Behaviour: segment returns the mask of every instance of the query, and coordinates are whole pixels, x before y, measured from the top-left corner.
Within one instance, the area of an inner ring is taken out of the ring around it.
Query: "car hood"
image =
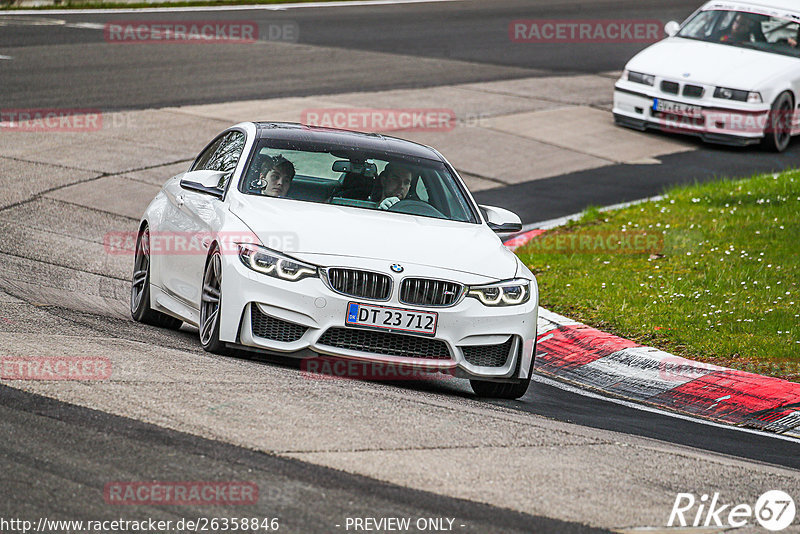
[[[744,90],[758,90],[762,85],[775,76],[798,68],[800,64],[797,58],[720,44],[704,42],[680,38],[669,38],[646,48],[629,61],[626,69],[673,79]]]
[[[357,208],[292,200],[243,196],[232,201],[230,210],[249,227],[264,245],[302,259],[305,254],[313,254],[316,260],[322,255],[383,260],[391,263],[410,263],[464,272],[499,280],[512,278],[517,274],[517,259],[487,226]]]

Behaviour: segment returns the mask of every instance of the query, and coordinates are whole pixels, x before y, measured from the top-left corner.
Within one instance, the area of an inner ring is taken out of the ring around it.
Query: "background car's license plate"
[[[380,306],[360,304],[352,302],[348,304],[346,319],[346,325],[366,327],[409,332],[431,335],[435,335],[438,317],[436,313],[416,311]]]
[[[681,115],[693,117],[698,117],[702,116],[702,107],[691,105],[655,98],[653,104],[653,110],[660,112],[677,115]]]

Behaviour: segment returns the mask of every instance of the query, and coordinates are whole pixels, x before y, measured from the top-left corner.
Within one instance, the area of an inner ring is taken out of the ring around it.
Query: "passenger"
[[[379,195],[374,199],[378,204],[378,209],[387,210],[401,200],[405,199],[409,192],[412,180],[412,171],[409,167],[399,164],[389,162],[379,176],[381,190]]]
[[[761,41],[765,40],[756,21],[744,13],[737,13],[729,28],[729,31],[720,38],[720,42],[737,43],[756,41]]]
[[[258,179],[253,181],[252,185],[256,189],[260,189],[262,195],[277,197],[284,197],[288,191],[295,174],[295,169],[293,164],[281,155],[273,157],[267,157],[262,165]]]

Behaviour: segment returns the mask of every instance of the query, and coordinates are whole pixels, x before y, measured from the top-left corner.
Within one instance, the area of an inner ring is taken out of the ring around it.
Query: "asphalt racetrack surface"
[[[4,108],[65,108],[122,110],[258,99],[439,86],[473,82],[617,71],[646,44],[542,43],[533,46],[509,42],[508,23],[517,19],[615,19],[662,22],[685,19],[698,5],[694,0],[667,2],[652,0],[593,1],[589,0],[471,0],[400,5],[278,10],[250,10],[144,13],[9,14],[0,17],[0,53],[15,59],[0,62],[0,84]],[[757,146],[731,149],[687,138],[698,150],[664,157],[662,166],[619,165],[479,192],[478,201],[506,206],[515,211],[528,223],[573,214],[590,205],[606,205],[658,195],[667,185],[724,176],[745,176],[797,166],[800,161],[800,142],[795,138],[787,152],[776,156]],[[254,46],[241,44],[198,46],[105,43],[103,27],[107,22],[140,21],[251,21],[264,31],[287,24],[297,28],[296,42],[261,42]],[[681,137],[654,133],[665,138]]]
[[[431,86],[562,73],[594,73],[619,69],[643,44],[612,44],[601,49],[591,43],[538,45],[534,48],[509,42],[508,23],[514,19],[565,18],[597,19],[616,18],[666,21],[687,16],[697,5],[692,1],[623,0],[618,2],[562,0],[493,0],[425,3],[393,6],[275,10],[250,10],[149,13],[70,14],[4,15],[0,52],[23,60],[3,64],[3,107],[75,107],[113,109],[132,109],[252,99]],[[134,21],[252,21],[262,29],[289,22],[298,26],[297,43],[234,44],[210,47],[177,45],[164,47],[147,45],[105,45],[103,26],[107,22]],[[83,22],[97,26],[80,27]]]
[[[129,258],[98,267],[91,252],[106,228],[134,224],[136,215],[118,211],[111,195],[105,210],[50,195],[71,182],[67,178],[0,205],[0,343],[8,356],[48,350],[78,355],[106,348],[123,373],[108,384],[0,385],[0,494],[0,517],[117,518],[123,511],[102,501],[103,488],[110,480],[254,480],[262,491],[254,515],[280,516],[287,532],[341,532],[346,517],[451,517],[462,532],[588,532],[596,528],[663,527],[677,492],[725,490],[729,500],[751,501],[766,490],[780,488],[800,497],[800,443],[792,440],[680,418],[586,395],[539,378],[521,401],[477,401],[464,381],[385,383],[303,380],[295,364],[274,358],[214,357],[201,351],[193,327],[171,332],[134,323],[126,316]],[[509,46],[507,27],[513,19],[595,19],[682,20],[697,7],[698,1],[490,0],[283,10],[233,10],[147,13],[0,15],[0,59],[1,108],[92,108],[123,111],[250,100],[422,88],[504,80],[595,75],[618,71],[643,44]],[[517,211],[526,224],[568,215],[591,205],[607,205],[657,195],[670,184],[788,169],[800,163],[800,140],[779,156],[756,148],[732,149],[681,139],[690,149],[661,156],[653,162],[611,164],[477,191],[477,200]],[[191,46],[112,45],[104,41],[102,25],[115,20],[209,20],[253,20],[262,27],[289,22],[300,28],[298,42]],[[17,154],[0,130],[0,159],[8,178],[0,187],[52,178],[40,165],[61,146],[42,136],[40,160]],[[112,169],[93,164],[92,144],[85,144],[82,163],[54,165],[60,173],[76,173],[73,182],[113,179],[129,168],[145,172],[146,164]],[[231,516],[229,508],[126,507],[126,517]],[[651,134],[651,139],[674,140],[674,136]]]
[[[0,511],[4,518],[25,515],[65,516],[78,520],[114,520],[120,513],[95,496],[102,493],[110,475],[120,480],[159,480],[208,480],[254,481],[259,487],[258,504],[247,509],[247,517],[280,518],[281,532],[320,532],[342,530],[348,517],[449,517],[460,532],[531,532],[588,533],[605,531],[578,524],[524,514],[500,508],[408,489],[331,469],[257,452],[62,403],[0,385],[0,411],[5,438],[0,449],[0,461],[4,474],[4,496]],[[139,520],[155,517],[176,522],[182,518],[225,517],[230,511],[221,505],[214,508],[139,507],[126,519]]]

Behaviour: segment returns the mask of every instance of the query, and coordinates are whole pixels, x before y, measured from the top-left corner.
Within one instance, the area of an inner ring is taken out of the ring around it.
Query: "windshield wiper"
[[[727,44],[733,45],[734,46],[738,46],[750,49],[759,50],[764,51],[764,49],[760,47],[755,43],[745,41],[741,42],[728,42]]]
[[[715,42],[710,39],[704,38],[685,35],[677,34],[676,37],[678,37],[690,40],[694,40],[702,42]]]

